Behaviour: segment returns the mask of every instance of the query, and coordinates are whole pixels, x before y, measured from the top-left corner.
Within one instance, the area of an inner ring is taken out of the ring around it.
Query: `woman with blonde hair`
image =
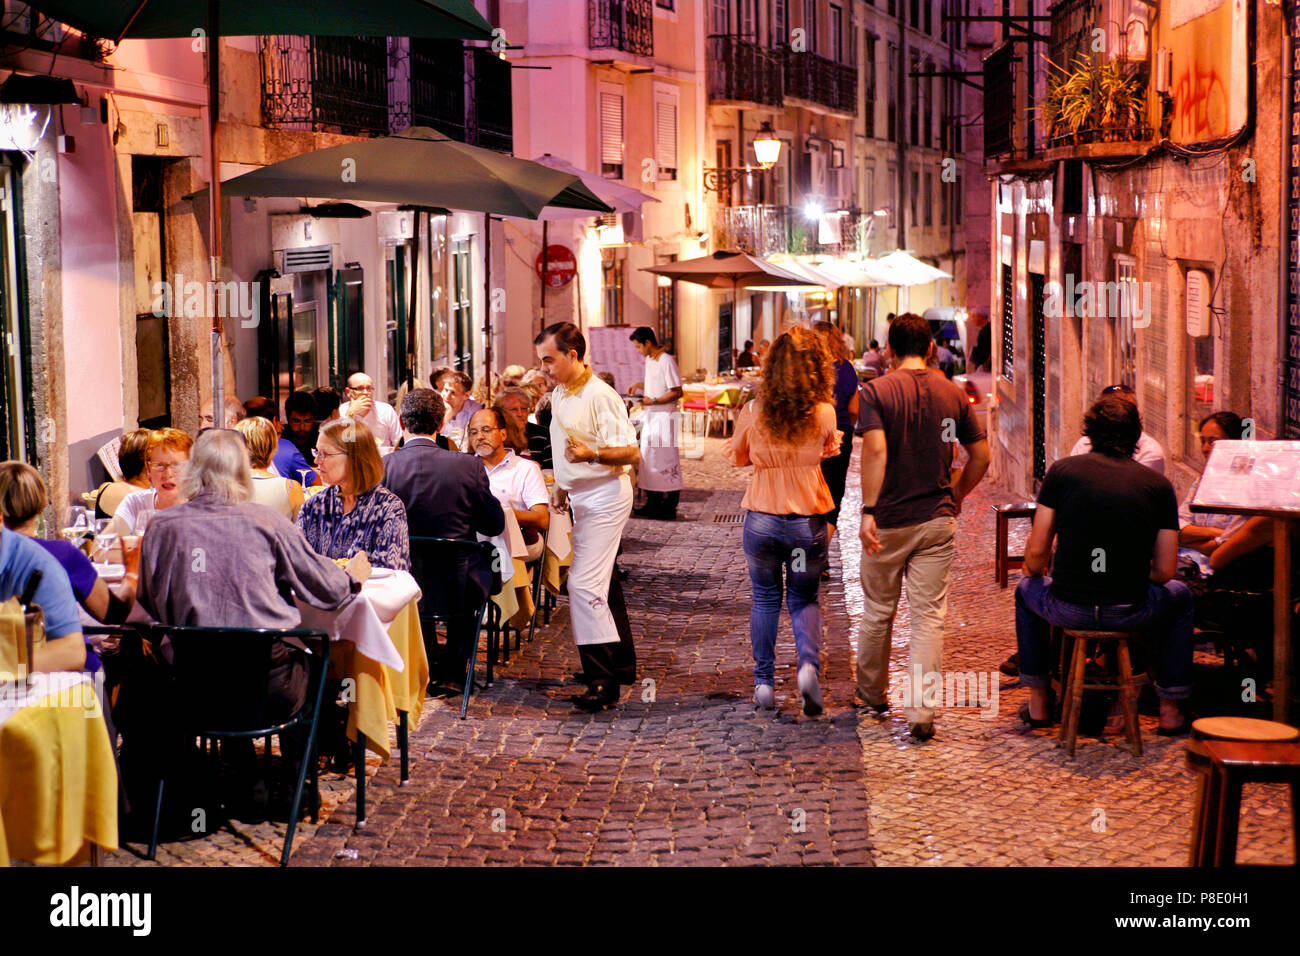
[[[359,553],[366,554],[372,566],[409,571],[410,565],[407,514],[400,498],[382,485],[384,468],[373,433],[364,423],[350,418],[344,418],[322,424],[315,456],[323,482],[329,487],[306,501],[299,512],[297,523],[313,549],[329,558],[350,558]]]
[[[823,709],[819,680],[822,621],[818,598],[821,573],[828,561],[827,515],[834,503],[819,464],[839,451],[841,436],[836,426],[832,363],[818,333],[797,326],[779,336],[765,359],[763,381],[758,397],[741,411],[734,434],[725,447],[726,456],[737,466],[755,465],[742,505],[746,512],[742,539],[751,582],[752,600],[750,627],[754,661],[755,703],[766,710],[774,707],[775,646],[784,584],[798,653],[797,681],[806,715],[817,716]]]
[[[240,420],[234,427],[244,438],[248,451],[252,488],[251,501],[274,509],[291,521],[295,520],[304,500],[304,492],[300,483],[290,478],[272,474],[269,468],[278,445],[278,437],[271,422],[258,415]]]

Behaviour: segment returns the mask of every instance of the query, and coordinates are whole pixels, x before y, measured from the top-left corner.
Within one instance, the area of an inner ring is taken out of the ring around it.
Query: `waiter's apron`
[[[638,472],[638,485],[642,490],[658,492],[678,491],[683,487],[679,448],[681,432],[681,416],[677,406],[650,406],[646,408],[642,419],[641,446],[642,464]]]

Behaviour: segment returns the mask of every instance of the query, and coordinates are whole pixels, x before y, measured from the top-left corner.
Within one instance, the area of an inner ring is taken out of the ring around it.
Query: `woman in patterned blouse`
[[[349,558],[358,552],[365,552],[373,566],[402,570],[410,569],[407,516],[401,499],[381,485],[383,466],[373,434],[364,423],[348,418],[322,423],[315,451],[315,460],[324,483],[330,487],[308,499],[302,506],[297,522],[313,549],[329,558]]]

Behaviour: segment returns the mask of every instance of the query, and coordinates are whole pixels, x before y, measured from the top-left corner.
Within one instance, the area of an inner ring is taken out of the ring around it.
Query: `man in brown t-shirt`
[[[912,623],[909,676],[902,689],[902,700],[913,738],[923,741],[933,736],[934,688],[942,688],[942,649],[949,571],[954,551],[955,521],[962,501],[981,480],[990,462],[987,441],[962,390],[926,364],[934,347],[928,321],[911,313],[896,318],[889,328],[888,344],[894,370],[863,386],[858,430],[863,434],[861,461],[863,513],[860,530],[863,551],[861,571],[865,607],[859,634],[857,677],[858,697],[880,715],[888,710],[887,681],[893,620],[905,570]],[[954,480],[951,471],[958,442],[967,450],[969,460]]]

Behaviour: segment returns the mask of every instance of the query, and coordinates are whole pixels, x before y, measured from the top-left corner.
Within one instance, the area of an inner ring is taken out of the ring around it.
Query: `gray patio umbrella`
[[[614,211],[574,175],[488,149],[468,145],[427,127],[414,127],[392,136],[353,142],[306,153],[239,175],[219,185],[225,195],[245,197],[293,197],[400,204],[417,208],[442,207],[485,213],[485,295],[489,304],[484,365],[491,371],[491,328],[490,219],[493,215],[537,219],[547,207],[584,210],[593,215]],[[409,324],[407,382],[413,380],[414,313]]]
[[[493,40],[492,26],[475,10],[472,0],[354,0],[264,0],[38,0],[34,5],[41,13],[94,37],[103,37],[120,44],[124,39],[201,38],[289,34],[324,36],[391,36],[482,40]],[[222,242],[218,213],[220,202],[218,122],[220,85],[219,43],[213,43],[206,49],[208,81],[209,180],[213,193],[208,219],[213,281],[220,281]],[[222,353],[223,324],[219,315],[213,315],[211,332],[213,407],[221,407],[224,391]]]

